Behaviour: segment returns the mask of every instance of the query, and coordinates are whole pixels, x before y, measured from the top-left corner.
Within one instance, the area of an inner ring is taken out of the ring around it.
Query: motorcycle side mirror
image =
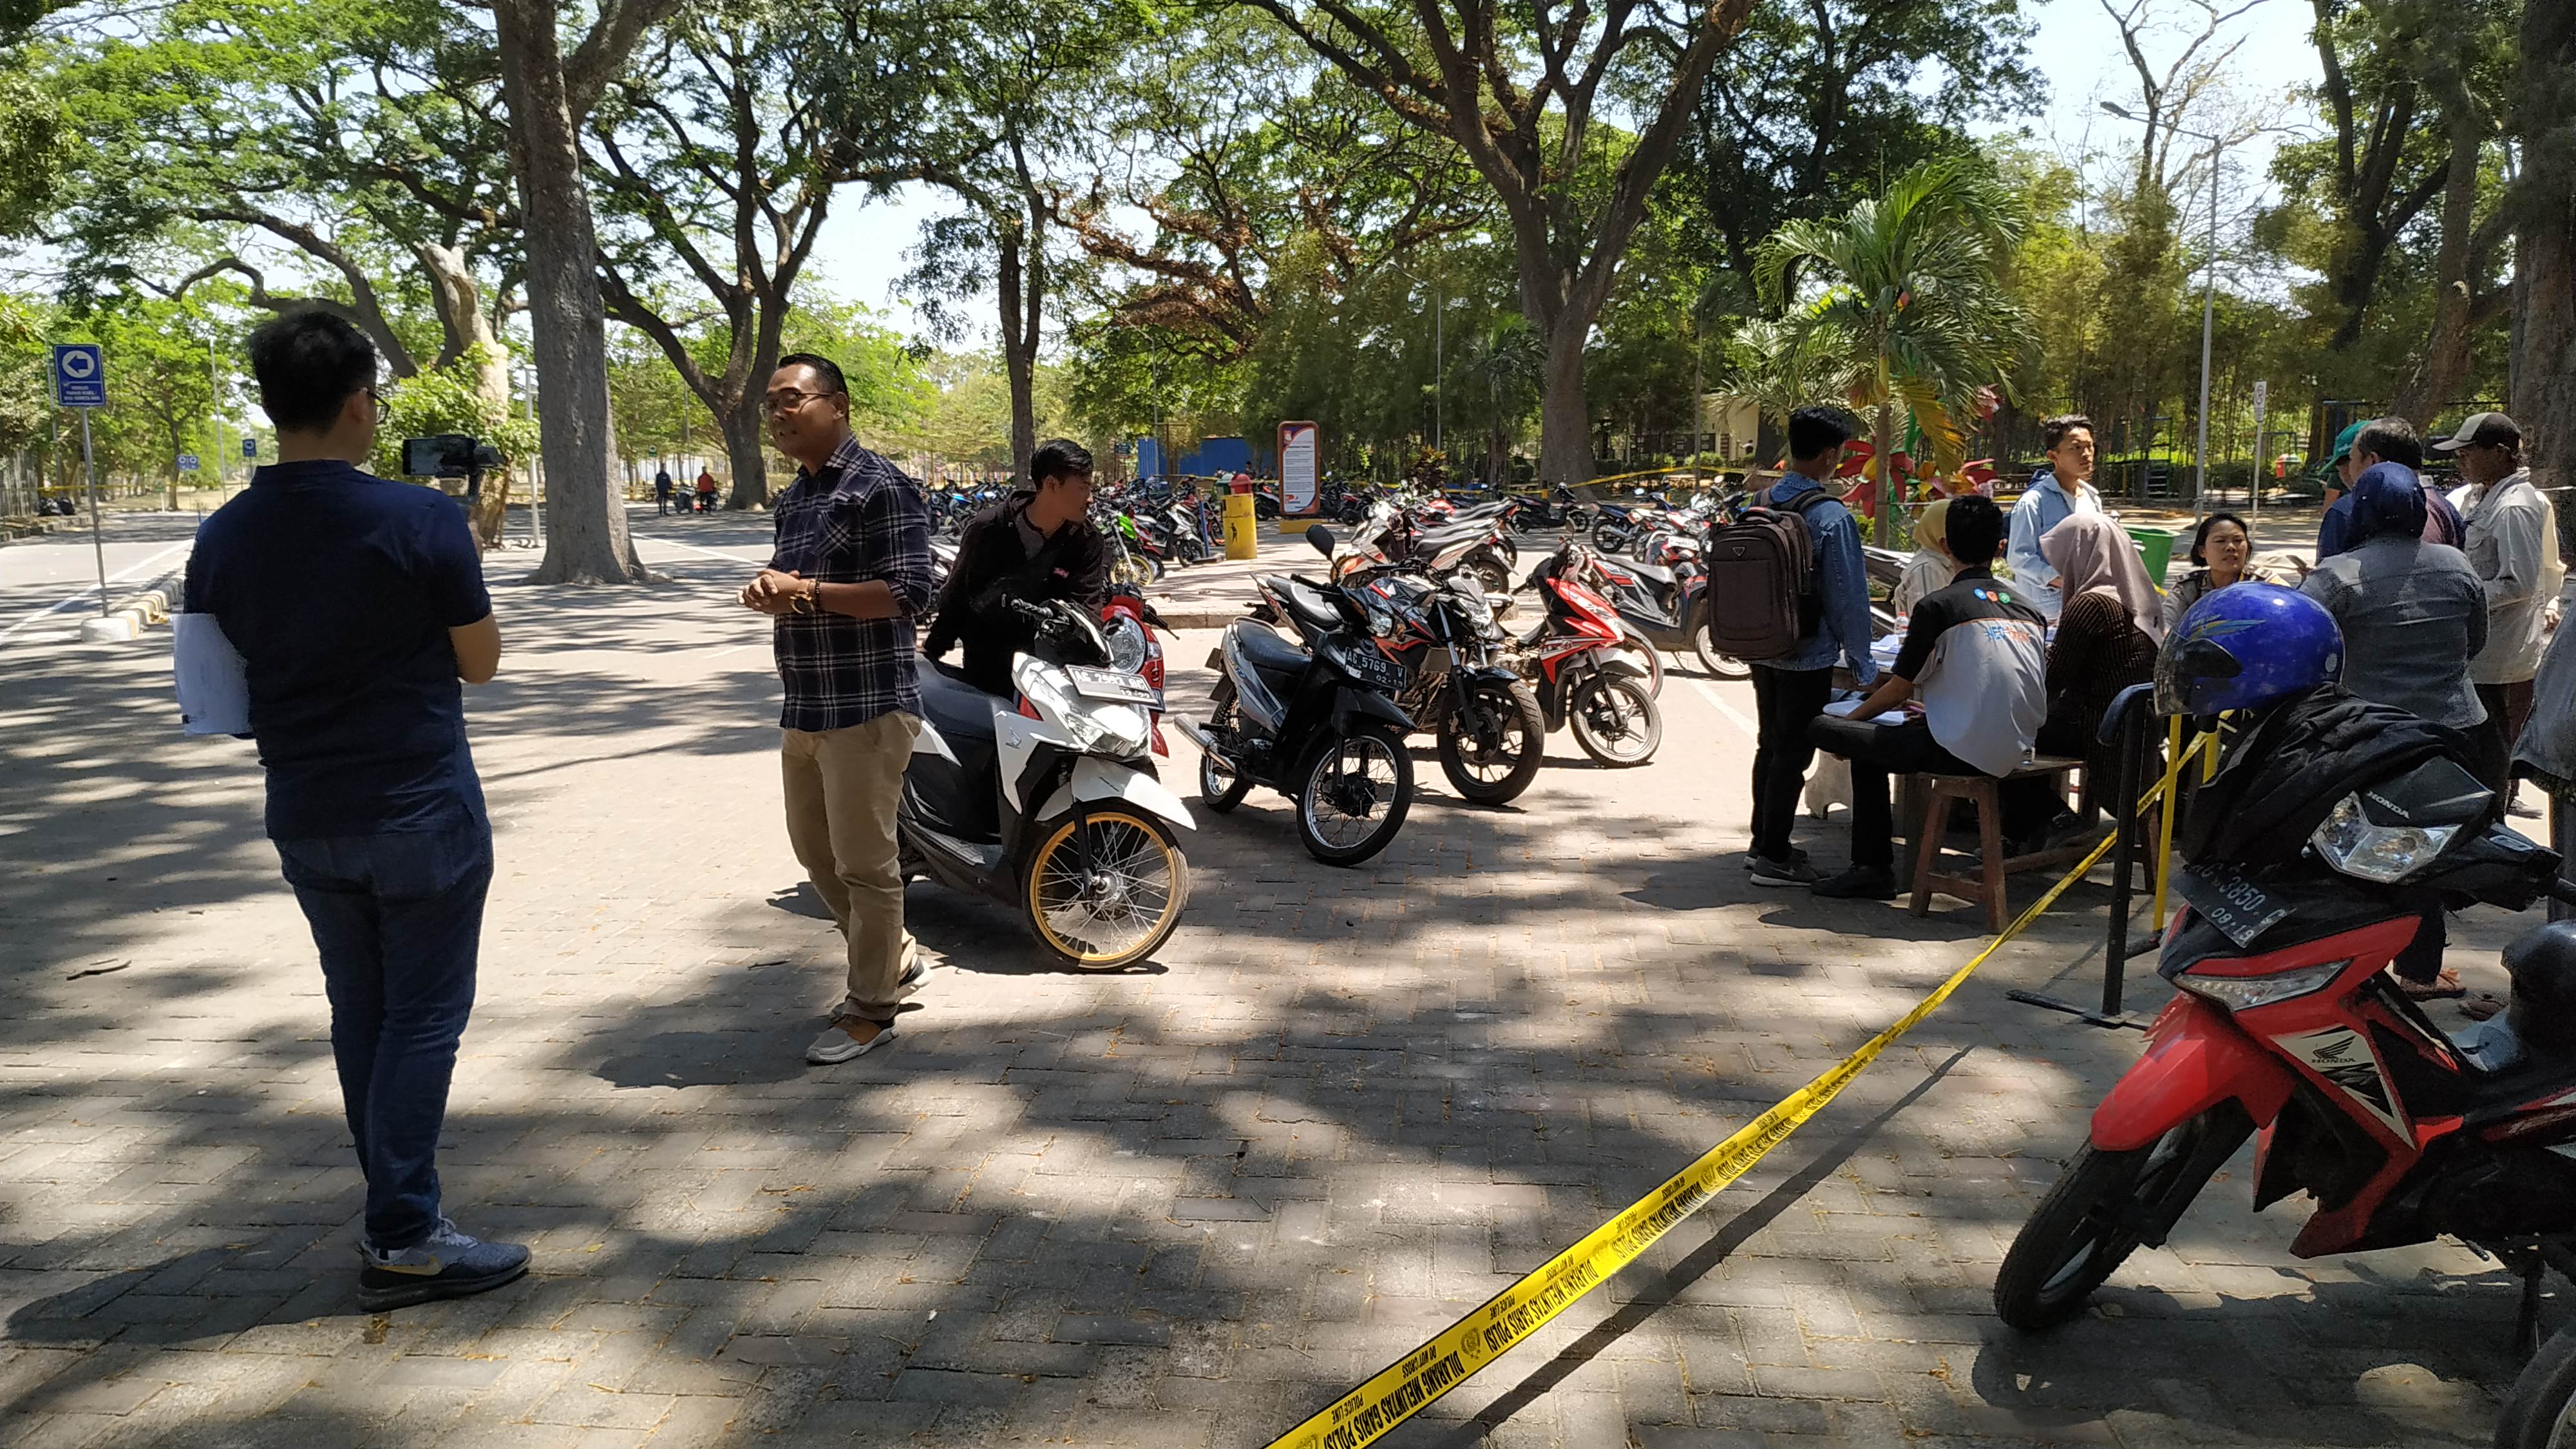
[[[1336,541],[1333,532],[1326,526],[1319,523],[1310,527],[1304,535],[1309,544],[1319,553],[1329,559],[1333,554]]]

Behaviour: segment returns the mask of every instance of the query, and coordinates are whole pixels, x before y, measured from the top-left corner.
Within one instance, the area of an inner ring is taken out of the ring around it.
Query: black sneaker
[[[525,1245],[481,1241],[462,1233],[443,1216],[427,1239],[408,1248],[386,1254],[361,1243],[362,1268],[357,1296],[364,1311],[379,1312],[431,1301],[468,1296],[493,1289],[522,1277],[527,1269],[531,1253]]]
[[[1750,879],[1753,885],[1765,887],[1790,887],[1812,885],[1819,880],[1818,872],[1804,859],[1794,854],[1790,860],[1777,861],[1755,856],[1751,866]]]
[[[1787,862],[1804,867],[1810,863],[1809,853],[1805,849],[1792,846],[1785,858]],[[1743,868],[1749,871],[1756,869],[1765,859],[1756,852],[1748,850],[1743,859]]]
[[[1821,898],[1890,901],[1896,897],[1897,889],[1892,870],[1886,867],[1855,866],[1831,878],[1814,883],[1812,893]]]

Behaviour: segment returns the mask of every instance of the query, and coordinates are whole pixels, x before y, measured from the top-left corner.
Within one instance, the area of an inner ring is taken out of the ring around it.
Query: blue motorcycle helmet
[[[2264,706],[2340,678],[2344,645],[2335,619],[2319,602],[2293,589],[2263,582],[2244,582],[2219,590],[2196,602],[2169,632],[2159,655],[2155,675],[2157,712],[2169,716],[2203,716]]]

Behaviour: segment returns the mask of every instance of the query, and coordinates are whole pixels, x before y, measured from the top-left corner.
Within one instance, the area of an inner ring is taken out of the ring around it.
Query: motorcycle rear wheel
[[[1169,827],[1152,815],[1120,806],[1066,817],[1049,830],[1030,858],[1022,895],[1027,917],[1040,942],[1062,961],[1086,970],[1114,970],[1144,959],[1163,944],[1176,928],[1188,898],[1188,866]]]
[[[1491,550],[1480,550],[1466,561],[1465,567],[1476,577],[1481,588],[1489,599],[1502,599],[1507,597],[1512,586],[1509,566]]]
[[[1567,720],[1578,744],[1596,763],[1613,768],[1635,767],[1649,762],[1661,744],[1662,724],[1658,707],[1644,685],[1632,678],[1595,677],[1580,682],[1567,704]]]
[[[1408,812],[1414,790],[1412,760],[1401,736],[1391,727],[1326,738],[1310,751],[1295,777],[1294,812],[1300,841],[1317,860],[1336,866],[1354,866],[1380,853],[1396,836]],[[1370,800],[1363,809],[1349,808],[1363,782]]]
[[[1478,686],[1463,708],[1445,712],[1436,733],[1437,754],[1450,785],[1470,803],[1493,805],[1507,803],[1525,792],[1543,764],[1546,729],[1540,706],[1527,685],[1514,683],[1505,691],[1491,685]],[[1496,739],[1490,747],[1468,736],[1464,712],[1490,711]]]
[[[2570,1326],[2549,1337],[2517,1377],[2500,1414],[2493,1440],[2495,1449],[2568,1449],[2576,1444],[2576,1326]]]
[[[2178,1214],[2224,1158],[2251,1133],[2252,1124],[2242,1108],[2230,1100],[2172,1128],[2145,1148],[2106,1152],[2086,1142],[2019,1232],[1998,1271],[1992,1297],[1999,1317],[2010,1327],[2029,1333],[2052,1328],[2079,1316],[2090,1296],[2139,1245],[2152,1214]],[[2218,1144],[2217,1134],[2225,1134],[2224,1151],[2213,1159],[2203,1149]]]
[[[1694,652],[1702,670],[1714,677],[1726,680],[1744,680],[1751,678],[1752,666],[1732,656],[1719,652],[1714,645],[1713,632],[1706,618],[1702,617],[1691,632]]]

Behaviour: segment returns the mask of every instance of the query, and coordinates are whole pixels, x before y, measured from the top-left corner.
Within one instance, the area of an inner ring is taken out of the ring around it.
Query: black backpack
[[[1786,507],[1756,506],[1745,509],[1733,522],[1712,526],[1703,556],[1710,630],[1716,651],[1747,661],[1783,659],[1795,653],[1801,641],[1815,635],[1823,611],[1808,508],[1832,497],[1820,489],[1804,494]]]

